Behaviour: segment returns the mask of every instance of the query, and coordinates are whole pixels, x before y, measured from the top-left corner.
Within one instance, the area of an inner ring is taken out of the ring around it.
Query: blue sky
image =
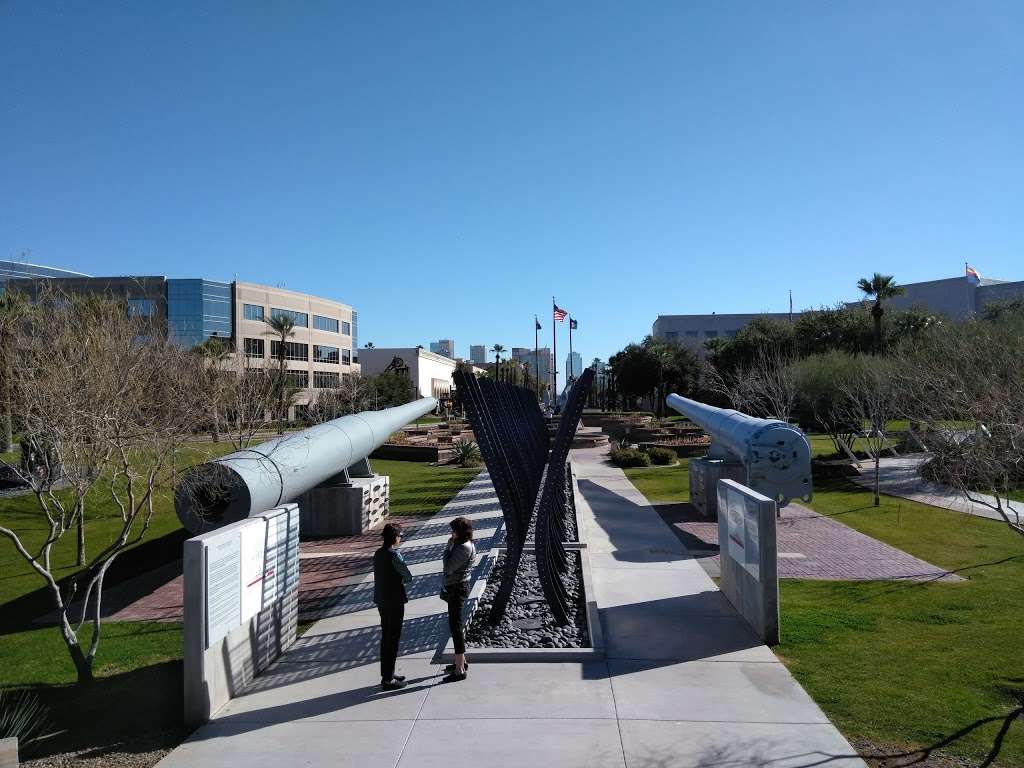
[[[576,348],[587,362],[644,336],[659,313],[785,310],[789,288],[798,308],[854,297],[857,278],[878,269],[906,282],[958,275],[968,260],[986,276],[1024,279],[1024,2],[923,2],[423,3],[56,3],[7,0],[0,7],[0,258],[18,257],[95,274],[159,274],[276,283],[352,303],[360,312],[360,339],[384,347],[452,337],[463,356],[471,343],[530,345],[535,312],[550,335],[550,295],[579,319]],[[567,348],[564,325],[559,340],[560,368]]]

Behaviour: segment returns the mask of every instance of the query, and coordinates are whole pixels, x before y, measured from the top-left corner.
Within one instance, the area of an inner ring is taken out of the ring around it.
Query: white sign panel
[[[240,530],[241,540],[241,621],[245,622],[258,614],[264,607],[264,587],[267,534],[267,521],[256,517]]]
[[[729,555],[741,565],[746,563],[746,546],[747,538],[745,532],[746,511],[743,498],[730,489],[726,489],[725,493],[727,514]]]
[[[207,590],[206,619],[206,643],[207,647],[219,640],[241,623],[240,608],[241,575],[240,560],[240,537],[238,532],[214,538],[206,549],[206,586]]]
[[[742,561],[745,568],[755,581],[760,581],[760,554],[759,531],[759,508],[756,501],[731,490],[730,495],[738,496],[743,505],[745,513],[744,525],[745,541],[745,560]]]

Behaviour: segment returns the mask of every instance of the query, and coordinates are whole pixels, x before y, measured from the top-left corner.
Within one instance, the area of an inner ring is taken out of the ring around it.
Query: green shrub
[[[482,462],[479,447],[476,443],[468,440],[461,439],[454,444],[454,457],[461,467],[474,467],[479,466]]]
[[[672,450],[668,448],[650,447],[647,452],[652,464],[657,465],[670,465],[675,463],[677,459],[676,453]]]
[[[610,451],[610,456],[612,463],[621,468],[636,467],[646,467],[650,465],[650,458],[646,453],[637,449],[629,448],[615,448]]]
[[[38,740],[48,726],[49,718],[48,710],[42,705],[35,694],[27,690],[0,691],[0,738],[18,738],[20,749]]]

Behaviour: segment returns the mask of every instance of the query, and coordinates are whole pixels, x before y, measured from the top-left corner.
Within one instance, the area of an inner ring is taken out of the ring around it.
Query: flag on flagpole
[[[572,318],[570,318],[570,330],[577,330],[578,328],[578,324],[576,319]]]
[[[980,275],[976,269],[967,264],[966,265],[966,278],[969,283],[976,286],[980,285],[981,279]]]
[[[540,320],[535,317],[535,328],[536,330],[540,330],[543,328],[542,327],[539,321]]]
[[[567,311],[557,306],[557,304],[553,304],[553,319],[559,322],[563,322],[568,314]]]

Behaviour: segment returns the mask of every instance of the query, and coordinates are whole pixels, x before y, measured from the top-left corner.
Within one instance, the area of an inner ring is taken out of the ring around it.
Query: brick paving
[[[320,606],[334,601],[351,587],[353,581],[372,570],[372,557],[380,542],[379,528],[385,523],[401,523],[407,538],[428,521],[427,517],[391,515],[377,527],[360,535],[300,542],[299,612],[301,621],[317,618]],[[111,612],[105,617],[111,621],[149,621],[178,622],[182,620],[183,584],[180,559],[149,573],[140,575],[104,592],[104,602]]]
[[[960,577],[851,528],[829,516],[822,515],[802,505],[792,503],[783,508],[777,527],[778,543],[778,572],[780,578],[824,580],[961,581]],[[701,563],[712,576],[719,575],[718,536],[717,522],[709,522],[700,517],[689,504],[656,505],[662,517],[673,529],[690,553],[700,558]]]

